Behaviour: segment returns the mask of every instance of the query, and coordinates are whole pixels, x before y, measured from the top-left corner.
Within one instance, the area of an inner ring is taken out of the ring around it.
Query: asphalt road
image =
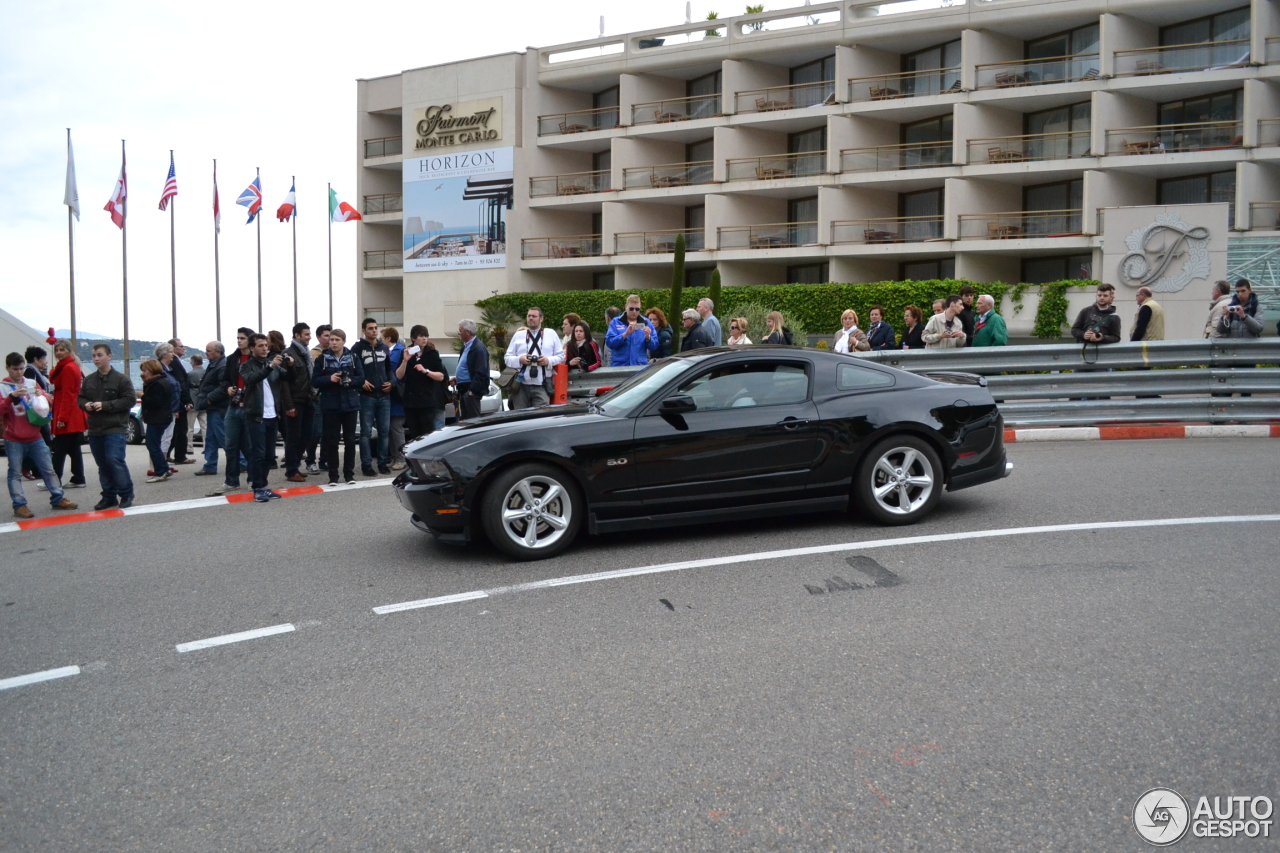
[[[0,691],[0,850],[163,850],[726,850],[1144,850],[1129,815],[1142,792],[1162,784],[1187,796],[1280,795],[1280,699],[1275,571],[1280,525],[1273,521],[1064,531],[872,547],[879,540],[1041,525],[1277,513],[1280,455],[1270,439],[1011,444],[1012,478],[945,497],[934,517],[909,529],[880,529],[855,516],[831,515],[588,539],[557,560],[513,565],[485,545],[456,550],[435,545],[382,488],[112,519],[0,535],[0,679],[77,664],[80,675]],[[735,562],[551,588],[500,592],[475,600],[376,616],[378,606],[613,569],[737,556]],[[175,645],[285,623],[292,632],[179,654]],[[1270,850],[1277,841],[1185,838],[1175,850]],[[767,551],[853,542],[862,547],[756,560]]]

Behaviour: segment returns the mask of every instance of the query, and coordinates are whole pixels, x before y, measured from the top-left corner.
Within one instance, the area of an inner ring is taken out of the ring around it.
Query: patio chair
[[[1098,78],[1099,74],[1099,69],[1095,68],[1090,68],[1078,79],[1081,81],[1090,81]]]
[[[871,86],[869,88],[871,100],[879,100],[899,97],[900,94],[898,90],[889,87]]]

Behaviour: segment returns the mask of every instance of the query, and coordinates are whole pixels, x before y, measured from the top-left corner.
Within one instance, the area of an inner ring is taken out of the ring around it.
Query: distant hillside
[[[113,339],[111,336],[103,335],[82,330],[77,330],[77,340],[109,340]],[[60,338],[71,338],[71,333],[69,329],[55,329],[55,337]]]

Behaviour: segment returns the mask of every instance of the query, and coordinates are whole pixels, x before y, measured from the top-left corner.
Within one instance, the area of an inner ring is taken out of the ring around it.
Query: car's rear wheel
[[[560,554],[574,539],[580,526],[583,510],[576,486],[565,472],[548,465],[532,463],[516,466],[498,474],[487,490],[481,504],[482,521],[489,540],[504,553],[521,560],[542,559]]]
[[[142,444],[144,441],[144,432],[139,422],[133,418],[129,417],[126,424],[126,440],[128,444]]]
[[[889,437],[876,444],[868,453],[860,466],[855,487],[857,497],[863,509],[879,523],[889,525],[903,525],[917,522],[929,514],[938,502],[943,485],[943,470],[937,454],[927,442],[914,436]]]

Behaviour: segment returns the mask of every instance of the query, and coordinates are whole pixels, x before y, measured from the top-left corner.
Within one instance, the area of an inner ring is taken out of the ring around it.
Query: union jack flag
[[[248,209],[249,217],[246,224],[252,224],[261,209],[263,199],[260,178],[256,177],[251,183],[241,194],[237,199],[236,204],[244,206]]]
[[[162,194],[159,204],[159,210],[163,211],[167,210],[169,200],[178,194],[174,161],[172,151],[171,153],[171,161],[166,182]]]

